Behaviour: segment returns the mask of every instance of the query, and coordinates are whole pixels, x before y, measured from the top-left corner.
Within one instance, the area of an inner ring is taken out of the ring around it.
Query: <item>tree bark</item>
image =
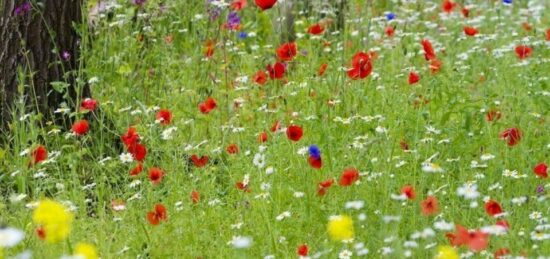
[[[90,96],[90,90],[88,85],[77,81],[80,58],[80,37],[75,27],[82,25],[82,0],[40,0],[31,2],[23,0],[1,0],[0,7],[0,77],[0,109],[1,128],[5,129],[11,120],[14,104],[20,100],[24,103],[26,111],[34,111],[42,114],[46,120],[55,120],[54,112],[62,101],[66,101],[68,105],[74,107],[80,98]],[[55,90],[50,83],[57,81],[66,82],[68,87],[60,92]]]

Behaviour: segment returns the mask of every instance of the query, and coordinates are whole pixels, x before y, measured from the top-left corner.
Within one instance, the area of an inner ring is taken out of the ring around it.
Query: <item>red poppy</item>
[[[506,229],[507,231],[510,227],[509,222],[503,219],[501,220],[499,220],[495,222],[495,225],[500,226]]]
[[[243,182],[237,182],[235,186],[236,186],[236,188],[245,192],[251,192],[251,190],[250,190],[247,182],[246,184]]]
[[[436,59],[431,59],[430,62],[429,67],[432,74],[434,74],[438,72],[440,70],[443,63],[440,60]]]
[[[409,146],[407,142],[405,140],[401,140],[400,143],[400,148],[405,151],[408,151],[409,150]]]
[[[128,147],[139,142],[140,137],[135,128],[133,127],[129,127],[126,133],[121,136],[121,139],[126,146]]]
[[[393,37],[395,33],[395,30],[393,26],[387,26],[384,31],[385,34],[389,37]]]
[[[496,250],[494,254],[494,258],[497,259],[501,259],[505,257],[510,254],[510,250],[506,248],[501,248],[497,250]]]
[[[279,62],[277,62],[272,66],[271,64],[267,65],[266,69],[268,72],[271,79],[281,79],[283,78],[285,74],[286,68],[284,64]]]
[[[369,54],[362,52],[358,52],[353,56],[352,61],[352,67],[348,69],[347,73],[348,77],[354,80],[358,79],[362,79],[370,75],[372,71],[373,67],[372,64],[371,57]]]
[[[549,41],[550,41],[550,27],[548,30],[547,28],[546,35],[546,40]]]
[[[277,0],[255,0],[256,5],[263,11],[271,8],[277,3]]]
[[[319,183],[317,191],[318,196],[324,196],[329,188],[331,187],[334,182],[334,179],[331,178]]]
[[[544,163],[540,163],[533,168],[533,172],[539,177],[543,178],[547,178],[548,176],[548,166]]]
[[[39,227],[36,229],[36,233],[38,237],[42,240],[44,240],[46,237],[46,233],[44,228],[43,227]]]
[[[517,128],[509,128],[500,133],[500,138],[507,141],[508,146],[513,146],[517,144],[518,144],[522,137],[522,135],[521,131]]]
[[[416,83],[420,80],[420,76],[417,72],[411,71],[409,74],[408,81],[409,85],[412,85]]]
[[[411,200],[415,199],[416,195],[415,191],[413,186],[409,185],[404,185],[401,190],[401,194],[404,194],[407,198],[407,199]]]
[[[46,147],[42,145],[38,145],[32,152],[31,154],[32,158],[31,165],[35,165],[47,159],[48,157],[48,153]]]
[[[149,178],[154,185],[155,183],[155,185],[160,183],[164,175],[164,174],[163,170],[159,168],[154,167],[150,169],[149,170]]]
[[[307,245],[308,244],[303,244],[299,246],[298,246],[297,250],[297,254],[300,256],[304,257],[308,255],[309,249]]]
[[[84,120],[79,120],[72,125],[72,132],[77,135],[80,136],[84,135],[88,132],[89,128],[89,124],[88,121]]]
[[[280,121],[277,120],[272,126],[270,130],[272,131],[270,132],[275,132],[279,130],[280,130],[281,126]]]
[[[81,105],[81,109],[92,111],[96,109],[97,107],[97,101],[93,99],[89,98],[85,98],[82,102]]]
[[[322,161],[321,157],[309,156],[308,161],[309,165],[313,168],[316,169],[320,169],[322,166]]]
[[[258,141],[261,143],[266,142],[268,140],[268,136],[266,132],[261,132],[258,136]]]
[[[197,204],[200,200],[200,193],[198,191],[194,190],[191,193],[190,197],[193,204]]]
[[[533,51],[531,47],[524,45],[519,45],[515,48],[515,52],[518,58],[520,59],[524,59],[530,56],[531,56]]]
[[[442,3],[442,10],[447,13],[451,13],[456,5],[457,4],[450,0],[444,0]]]
[[[230,154],[237,154],[239,152],[239,148],[238,148],[237,144],[230,144],[226,149],[227,153]]]
[[[323,33],[325,29],[323,25],[319,23],[318,23],[311,25],[308,29],[308,33],[314,35],[319,35]]]
[[[432,45],[430,41],[426,39],[424,39],[421,41],[422,47],[423,45],[424,55],[426,60],[432,60],[436,58],[436,55]]]
[[[231,8],[236,11],[238,11],[246,7],[247,5],[247,0],[233,0],[233,2],[231,4]]]
[[[296,125],[291,125],[287,128],[286,132],[287,138],[293,141],[298,141],[302,138],[303,134],[303,131],[301,127]]]
[[[205,57],[209,58],[213,56],[215,48],[215,43],[213,41],[209,40],[208,40],[205,45],[205,49],[204,53]]]
[[[130,171],[130,176],[136,176],[140,173],[141,173],[143,169],[143,164],[141,162],[137,162],[139,163]]]
[[[468,17],[469,17],[470,10],[468,8],[464,7],[461,9],[461,11],[462,15],[467,18]]]
[[[530,23],[524,22],[522,24],[522,28],[527,31],[531,31],[533,29],[532,25],[528,24]]]
[[[350,186],[356,182],[359,178],[360,177],[359,172],[357,169],[353,168],[346,168],[342,173],[339,180],[339,185],[342,186]]]
[[[277,50],[277,54],[280,60],[285,61],[291,61],[297,54],[297,48],[296,43],[292,42],[288,42],[290,43],[285,43],[280,46]]]
[[[421,208],[422,214],[426,216],[430,216],[435,214],[438,213],[439,210],[438,205],[438,201],[436,197],[434,196],[428,196],[425,200],[421,201]]]
[[[156,115],[156,120],[160,122],[163,125],[168,125],[171,123],[172,117],[172,113],[167,109],[162,109],[158,111]]]
[[[479,31],[475,27],[469,26],[464,26],[463,30],[466,35],[469,36],[475,36]]]
[[[490,200],[485,203],[485,210],[488,215],[492,217],[494,217],[494,216],[502,213],[503,212],[501,207],[499,203],[493,200]]]
[[[258,84],[260,85],[264,85],[267,81],[267,75],[264,71],[260,70],[262,71],[258,71],[253,77],[253,81]]]
[[[490,122],[498,120],[501,118],[501,112],[496,110],[489,110],[486,115],[485,118],[486,120]]]
[[[199,108],[202,114],[207,114],[217,107],[217,104],[214,98],[210,97],[208,97],[205,101],[199,104]]]
[[[203,167],[207,164],[209,159],[208,156],[206,156],[204,155],[199,158],[197,155],[192,155],[190,159],[191,159],[195,166],[199,168]]]
[[[155,226],[159,224],[160,224],[161,221],[166,221],[167,219],[167,210],[164,205],[163,205],[159,203],[155,205],[154,210],[147,213],[147,220],[148,220],[150,224]]]
[[[135,160],[140,161],[140,162],[144,160],[147,154],[147,150],[145,146],[139,143],[137,143],[130,145],[128,148],[128,152],[130,152],[133,156]]]
[[[324,75],[325,72],[328,66],[328,64],[327,63],[323,63],[323,65],[322,63],[318,71],[318,76],[320,76]]]

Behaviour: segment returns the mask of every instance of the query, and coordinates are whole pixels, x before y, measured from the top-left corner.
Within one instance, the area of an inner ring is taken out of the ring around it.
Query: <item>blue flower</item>
[[[513,0],[503,0],[502,2],[505,4],[510,5],[513,3]]]
[[[239,38],[242,39],[246,39],[247,37],[247,33],[245,32],[240,32],[238,35]]]
[[[393,20],[394,18],[395,20],[395,14],[391,12],[387,12],[386,15],[386,19],[389,21]]]
[[[319,148],[315,145],[310,145],[308,151],[310,156],[315,158],[318,159],[321,157],[321,152]]]

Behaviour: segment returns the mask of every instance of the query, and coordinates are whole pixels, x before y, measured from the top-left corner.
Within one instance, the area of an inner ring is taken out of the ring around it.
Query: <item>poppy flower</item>
[[[258,136],[258,141],[261,143],[266,142],[268,140],[268,136],[266,132],[261,132]]]
[[[72,125],[72,132],[77,135],[80,136],[84,135],[88,132],[89,128],[89,124],[88,121],[84,120],[79,120]]]
[[[272,8],[277,2],[277,0],[255,0],[256,5],[263,11]]]
[[[291,61],[297,54],[297,47],[296,43],[292,42],[288,42],[290,43],[285,43],[280,46],[277,50],[277,55],[281,61]]]
[[[518,144],[522,137],[522,135],[521,131],[517,128],[509,128],[500,133],[500,138],[507,141],[508,146],[513,146],[517,144]]]
[[[32,152],[31,154],[32,158],[31,165],[35,165],[47,159],[48,157],[48,153],[46,147],[42,145],[38,145]]]
[[[524,45],[518,45],[520,46],[516,46],[515,51],[516,54],[519,59],[524,59],[530,56],[531,56],[533,51],[531,47]]]
[[[548,30],[547,28],[546,35],[546,40],[549,41],[550,41],[550,27]]]
[[[422,39],[421,43],[423,47],[424,53],[425,58],[427,61],[432,60],[436,58],[436,55],[432,45],[430,41],[426,39]]]
[[[305,257],[308,255],[309,249],[307,245],[308,244],[303,244],[299,246],[298,246],[297,250],[297,254],[300,256]]]
[[[270,64],[267,65],[266,69],[268,72],[271,79],[281,79],[283,78],[285,74],[286,68],[284,64],[279,62],[276,62],[273,66]]]
[[[409,150],[409,146],[407,142],[405,140],[401,140],[399,144],[400,144],[400,148],[405,151],[408,151]]]
[[[499,220],[495,222],[495,225],[500,226],[507,230],[510,228],[509,222],[503,219],[501,220]]]
[[[81,109],[88,110],[88,111],[92,111],[96,109],[98,104],[96,100],[90,98],[86,98],[82,101],[81,105]]]
[[[415,191],[413,186],[409,185],[404,185],[401,190],[401,194],[404,194],[407,198],[407,199],[411,200],[415,199],[416,195]]]
[[[470,10],[468,8],[464,7],[461,9],[461,11],[462,15],[467,18],[468,17],[469,17]]]
[[[531,31],[533,29],[532,25],[528,24],[530,23],[524,22],[522,24],[522,28],[527,31]]]
[[[194,190],[191,193],[190,197],[193,204],[197,204],[200,200],[200,193],[198,191]]]
[[[358,79],[362,79],[370,75],[372,71],[373,67],[372,64],[371,57],[369,54],[362,52],[357,52],[352,58],[352,67],[347,70],[347,74],[350,79],[354,80]]]
[[[130,176],[136,176],[143,171],[143,164],[141,162],[137,162],[139,163],[130,171]]]
[[[326,70],[328,66],[328,64],[327,63],[323,63],[319,68],[318,72],[318,76],[323,76],[326,71]]]
[[[428,196],[425,200],[421,201],[421,208],[422,214],[426,216],[430,216],[435,214],[439,212],[438,202],[437,198],[434,196]]]
[[[303,134],[303,131],[301,127],[296,125],[291,125],[287,128],[286,132],[287,138],[293,141],[298,141],[302,138]]]
[[[319,35],[323,33],[325,29],[323,25],[319,23],[318,23],[311,25],[308,29],[308,33],[312,35]]]
[[[202,114],[207,114],[217,107],[217,104],[214,98],[210,97],[208,97],[205,101],[199,104],[199,108]]]
[[[164,175],[164,174],[163,170],[159,168],[154,167],[150,169],[149,170],[149,178],[154,185],[155,183],[155,185],[160,183]]]
[[[360,177],[359,172],[357,169],[353,168],[347,168],[349,169],[345,169],[342,173],[339,180],[339,185],[342,186],[350,186],[356,182],[359,178]]]
[[[430,62],[429,67],[432,74],[434,74],[440,71],[441,67],[443,63],[439,60],[434,58],[435,59],[430,60]]]
[[[389,37],[393,37],[395,33],[395,30],[393,26],[388,26],[384,29],[384,33]]]
[[[248,183],[242,182],[237,182],[235,186],[236,188],[245,192],[251,192],[251,190],[249,188]]]
[[[533,172],[539,177],[543,178],[547,178],[548,176],[548,166],[544,163],[540,163],[533,168]]]
[[[420,80],[420,76],[417,72],[411,71],[409,74],[408,81],[409,85],[412,85],[416,83]]]
[[[318,187],[317,192],[318,196],[324,196],[329,188],[333,185],[334,181],[334,179],[330,178],[318,184]]]
[[[499,203],[493,200],[490,200],[485,203],[485,210],[488,215],[492,217],[494,217],[494,216],[502,213],[503,212],[501,207]]]
[[[192,155],[191,158],[190,158],[194,165],[199,168],[203,167],[207,164],[209,159],[208,156],[206,156],[204,155],[199,158],[197,155]]]
[[[281,129],[281,126],[280,121],[277,120],[272,126],[270,130],[272,131],[270,132],[275,132]]]
[[[147,220],[148,220],[150,224],[155,226],[160,224],[161,221],[166,221],[167,219],[167,210],[165,206],[159,203],[154,206],[154,210],[147,213]]]
[[[128,152],[131,153],[135,160],[140,161],[140,162],[144,160],[147,154],[147,150],[145,146],[139,143],[137,143],[130,145],[128,148]]]
[[[322,166],[321,152],[320,152],[319,148],[315,145],[311,145],[309,148],[309,153],[308,162],[312,168],[316,169],[320,169]]]
[[[139,134],[137,133],[135,128],[133,127],[129,127],[126,133],[121,136],[121,139],[126,146],[128,147],[139,142],[140,138]]]
[[[239,149],[237,145],[235,144],[230,144],[226,149],[227,153],[230,154],[237,154],[239,151]]]
[[[479,31],[475,27],[469,26],[464,26],[463,30],[466,35],[469,36],[475,36]]]
[[[489,110],[486,115],[485,117],[486,121],[492,122],[493,121],[499,120],[501,117],[501,112],[496,110]]]
[[[484,250],[487,248],[489,241],[489,234],[483,232],[478,230],[471,231],[462,226],[457,224],[455,227],[456,229],[456,233],[447,233],[446,235],[449,240],[453,246],[467,246],[471,250],[476,252]]]
[[[233,2],[231,4],[231,8],[236,11],[238,11],[246,7],[247,5],[247,0],[233,0]]]
[[[162,109],[158,111],[156,115],[156,120],[160,122],[163,125],[168,125],[171,123],[172,117],[172,113],[170,112],[171,111],[166,109]]]
[[[264,85],[267,81],[267,74],[263,71],[258,71],[253,77],[253,81],[258,84],[260,85]]]
[[[510,250],[506,248],[499,248],[501,249],[497,249],[494,254],[494,258],[497,259],[501,259],[505,257],[510,254]]]
[[[447,13],[451,13],[456,5],[457,4],[450,0],[444,0],[442,3],[442,10]]]

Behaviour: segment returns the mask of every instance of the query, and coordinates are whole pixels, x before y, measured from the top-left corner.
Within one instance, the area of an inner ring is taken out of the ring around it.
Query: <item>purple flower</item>
[[[237,13],[235,12],[230,12],[227,19],[227,26],[232,29],[236,29],[240,24],[241,20]]]
[[[23,15],[30,11],[32,7],[30,3],[31,2],[24,2],[24,3],[18,6],[14,9],[14,15],[17,16]]]
[[[141,6],[148,0],[132,0],[132,3],[139,6]]]
[[[209,15],[211,20],[215,20],[219,17],[221,13],[221,9],[218,7],[211,4],[214,0],[206,0],[205,4],[207,5],[207,11]]]
[[[544,186],[542,185],[538,185],[536,190],[537,194],[542,194],[544,191]]]
[[[62,58],[66,61],[68,61],[69,60],[71,56],[69,52],[65,50],[65,51],[62,52]]]

